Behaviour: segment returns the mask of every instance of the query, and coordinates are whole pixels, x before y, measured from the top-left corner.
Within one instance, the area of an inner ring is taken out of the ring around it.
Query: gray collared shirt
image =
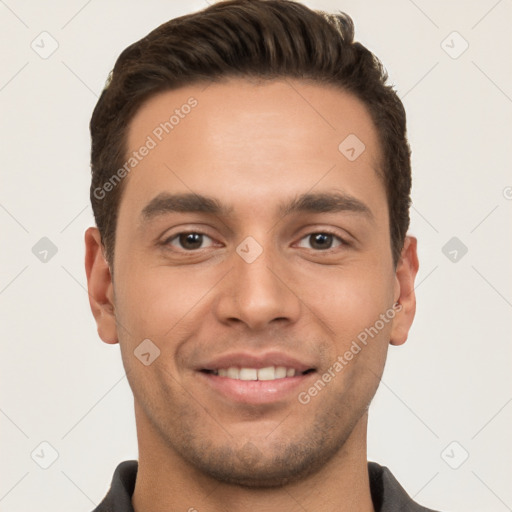
[[[371,495],[373,501],[375,512],[436,512],[418,504],[411,499],[395,478],[389,469],[374,462],[368,462]],[[110,489],[104,499],[93,512],[134,512],[131,499],[135,486],[138,464],[137,460],[131,460],[120,463],[115,470]]]

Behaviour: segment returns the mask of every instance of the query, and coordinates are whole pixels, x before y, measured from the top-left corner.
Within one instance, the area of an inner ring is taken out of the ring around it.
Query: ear
[[[103,246],[101,242],[101,236],[97,227],[89,227],[85,233],[85,245],[86,249],[85,262],[85,266],[87,278],[90,307],[97,324],[98,335],[105,343],[114,344],[118,342],[117,331],[115,319],[115,308],[113,292],[113,286],[111,272],[103,253]]]
[[[400,259],[397,265],[396,271],[395,292],[395,303],[398,302],[401,308],[397,313],[393,321],[390,343],[393,345],[402,345],[407,339],[408,333],[414,319],[416,308],[416,301],[414,289],[415,278],[418,271],[419,265],[417,254],[417,239],[412,236],[406,236]]]

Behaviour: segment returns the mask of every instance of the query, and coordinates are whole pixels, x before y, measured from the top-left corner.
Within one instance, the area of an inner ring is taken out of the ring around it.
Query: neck
[[[201,472],[181,457],[164,442],[154,427],[136,408],[137,428],[139,444],[139,465],[132,501],[135,512],[145,512],[151,510],[165,510],[172,512],[181,510],[219,512],[227,510],[231,512],[244,512],[251,507],[262,512],[280,510],[284,512],[319,512],[335,508],[339,512],[374,512],[371,498],[366,455],[367,413],[362,417],[341,449],[321,470],[305,479],[279,488],[254,489],[226,484],[215,480]]]

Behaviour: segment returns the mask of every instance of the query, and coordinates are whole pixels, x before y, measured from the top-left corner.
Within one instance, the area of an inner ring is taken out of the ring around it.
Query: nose
[[[217,319],[223,324],[244,324],[248,329],[256,331],[280,324],[295,323],[299,317],[301,309],[301,302],[293,288],[290,277],[290,269],[286,267],[286,261],[274,255],[270,251],[264,250],[255,261],[249,262],[240,257],[237,253],[233,254],[233,268],[222,282],[214,308]]]

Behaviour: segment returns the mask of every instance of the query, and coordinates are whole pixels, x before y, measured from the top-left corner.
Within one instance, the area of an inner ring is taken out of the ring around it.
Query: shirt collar
[[[412,500],[395,478],[389,469],[374,462],[368,462],[371,495],[374,504],[375,512],[436,512],[421,506]],[[104,499],[93,512],[134,512],[131,500],[134,491],[138,465],[137,460],[130,460],[120,463],[116,469],[112,481],[111,487]]]

